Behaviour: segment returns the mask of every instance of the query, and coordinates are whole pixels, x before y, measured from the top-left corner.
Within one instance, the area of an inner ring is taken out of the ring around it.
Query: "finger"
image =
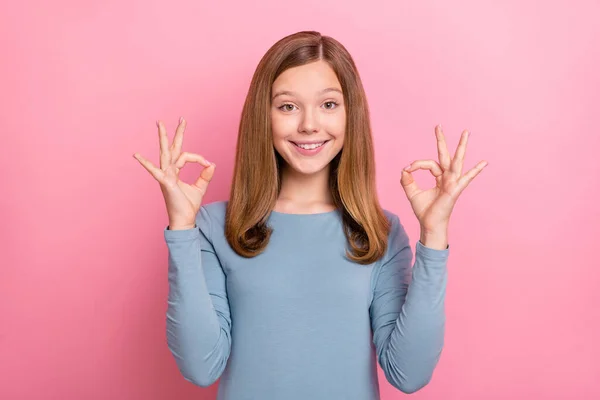
[[[457,186],[460,192],[462,192],[475,177],[488,165],[488,161],[482,161],[479,163],[458,180]]]
[[[207,183],[209,183],[212,179],[216,166],[213,162],[207,168],[203,169],[200,175],[200,176],[194,184],[195,186],[200,188],[203,183],[203,181]]]
[[[421,169],[425,169],[429,170],[436,180],[436,186],[441,187],[443,174],[443,171],[440,165],[434,160],[418,160],[408,165],[408,166],[403,170],[409,174],[414,171]]]
[[[141,156],[138,152],[133,155],[140,163],[156,180],[160,182],[162,179],[163,174],[162,170],[153,165],[150,161]]]
[[[175,166],[180,169],[188,162],[196,162],[206,167],[213,165],[202,156],[198,154],[186,152],[183,152],[178,158],[176,162],[175,161]]]
[[[171,162],[171,157],[170,155],[168,139],[165,126],[161,121],[157,121],[158,130],[160,146],[160,169],[163,170],[167,168]]]
[[[181,116],[178,124],[171,148],[171,160],[177,160],[181,152],[182,145],[183,141],[183,136],[187,122]]]
[[[417,170],[421,169],[428,170],[432,173],[433,176],[437,178],[442,176],[443,172],[442,168],[439,163],[434,160],[418,160],[408,165],[410,166],[405,167],[405,171],[410,173]]]
[[[441,125],[437,125],[435,129],[436,136],[437,142],[438,156],[440,163],[441,167],[444,171],[450,169],[451,163],[451,159],[448,151],[447,146]]]
[[[466,150],[469,134],[468,130],[464,130],[462,133],[461,138],[454,157],[452,161],[452,171],[456,173],[460,178],[462,171]]]
[[[439,185],[443,172],[439,164],[433,160],[419,160],[410,164],[402,170],[401,184],[409,199],[415,195],[422,191],[418,186],[411,173],[412,172],[421,169],[428,169],[436,178],[437,185]]]
[[[401,178],[400,182],[409,200],[415,195],[422,191],[418,186],[412,175],[408,171],[404,169],[401,173]]]

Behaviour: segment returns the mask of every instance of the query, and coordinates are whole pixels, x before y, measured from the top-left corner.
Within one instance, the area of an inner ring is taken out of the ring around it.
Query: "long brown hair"
[[[281,73],[288,69],[320,60],[327,61],[336,74],[342,88],[346,111],[347,122],[343,147],[330,164],[329,186],[336,208],[341,211],[345,234],[351,249],[345,251],[348,258],[361,264],[370,264],[382,257],[386,250],[390,224],[381,207],[376,193],[374,154],[367,101],[360,77],[352,57],[342,44],[332,38],[313,31],[302,31],[285,37],[277,42],[268,50],[259,63],[253,76],[241,115],[236,150],[236,158],[229,200],[227,204],[225,233],[227,240],[234,251],[244,257],[252,257],[261,253],[267,246],[272,230],[265,222],[275,206],[281,187],[281,168],[284,161],[274,148],[270,120],[272,84]]]

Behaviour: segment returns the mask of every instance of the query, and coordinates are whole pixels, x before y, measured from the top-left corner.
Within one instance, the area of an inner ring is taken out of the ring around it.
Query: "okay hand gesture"
[[[207,190],[209,183],[213,176],[216,165],[208,161],[200,155],[181,151],[184,132],[187,122],[181,117],[172,143],[170,147],[166,131],[161,121],[157,121],[160,149],[160,168],[156,167],[149,161],[137,153],[133,155],[151,175],[159,182],[166,204],[169,221],[169,229],[192,229],[195,225],[195,218],[201,206],[202,199]],[[199,178],[191,185],[179,180],[179,171],[188,162],[196,162],[205,167],[202,171]]]
[[[459,196],[467,186],[483,169],[487,165],[487,161],[480,161],[477,165],[462,176],[463,162],[465,155],[469,132],[465,130],[462,134],[459,144],[453,159],[449,154],[444,136],[440,124],[435,129],[437,144],[439,163],[435,160],[417,160],[410,164],[402,170],[401,184],[422,229],[426,231],[437,231],[446,229],[449,223],[450,215]],[[412,175],[412,172],[420,169],[429,170],[436,179],[436,186],[430,189],[423,190],[418,187]]]

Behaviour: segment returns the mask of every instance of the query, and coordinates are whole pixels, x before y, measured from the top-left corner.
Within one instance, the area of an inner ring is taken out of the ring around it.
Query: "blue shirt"
[[[188,230],[163,230],[168,250],[168,269],[169,289],[166,319],[168,346],[184,378],[204,388],[219,380],[217,400],[354,400],[376,400],[380,398],[377,376],[377,359],[390,384],[405,393],[415,392],[428,383],[440,358],[444,342],[448,247],[443,250],[429,248],[416,241],[415,264],[411,267],[413,255],[408,237],[396,214],[383,210],[391,224],[387,251],[383,258],[369,265],[354,263],[344,257],[347,245],[339,210],[315,214],[288,214],[272,211],[267,221],[273,232],[265,252],[253,258],[241,257],[231,249],[224,235],[226,200],[202,205],[196,217],[196,227]]]

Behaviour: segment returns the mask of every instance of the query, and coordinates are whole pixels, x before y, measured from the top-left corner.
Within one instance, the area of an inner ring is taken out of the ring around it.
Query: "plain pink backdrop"
[[[382,205],[400,215],[414,245],[419,236],[417,221],[399,184],[401,168],[413,160],[437,157],[433,126],[442,123],[453,153],[463,128],[471,131],[464,171],[484,159],[490,163],[462,194],[451,219],[446,344],[431,384],[410,397],[417,399],[600,399],[600,275],[599,269],[600,117],[600,4],[596,1],[339,1],[223,1],[103,1],[2,2],[0,6],[1,168],[2,265],[0,271],[0,399],[214,399],[217,387],[198,388],[182,378],[166,345],[167,254],[162,232],[168,222],[159,186],[132,156],[135,151],[158,163],[157,119],[164,120],[171,136],[181,114],[189,121],[183,149],[204,155],[218,166],[205,203],[228,197],[240,111],[254,70],[265,51],[280,38],[300,30],[317,30],[342,42],[355,58],[368,96],[376,147],[377,183]],[[399,399],[407,396],[392,388],[379,370],[382,399]],[[195,164],[182,172],[188,183],[201,169]],[[431,186],[434,180],[424,171],[416,173],[420,184]]]

